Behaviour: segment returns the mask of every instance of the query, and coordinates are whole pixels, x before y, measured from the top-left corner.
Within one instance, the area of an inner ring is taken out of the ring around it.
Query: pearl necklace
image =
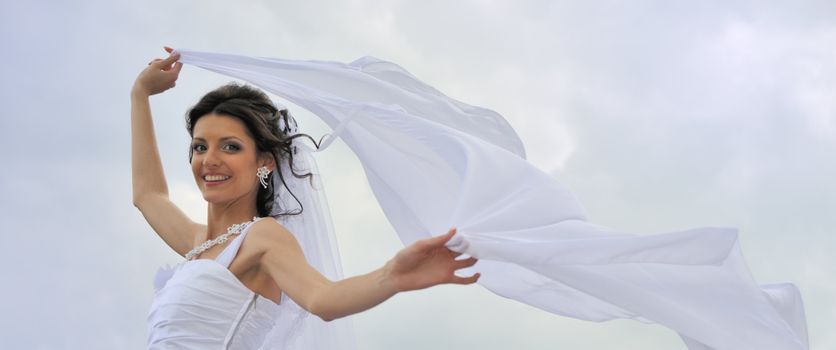
[[[192,260],[199,255],[208,249],[216,245],[226,242],[230,236],[235,234],[239,234],[244,227],[248,224],[253,222],[259,218],[254,216],[253,219],[239,224],[234,224],[230,226],[227,230],[227,232],[219,236],[214,239],[205,241],[205,242],[189,251],[185,256],[186,260]]]

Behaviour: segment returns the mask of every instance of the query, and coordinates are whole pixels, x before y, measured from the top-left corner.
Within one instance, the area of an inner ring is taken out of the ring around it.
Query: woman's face
[[[255,203],[255,198],[260,184],[256,174],[257,170],[262,164],[257,162],[257,149],[254,141],[247,132],[245,124],[237,118],[215,114],[209,114],[198,119],[193,130],[193,135],[191,147],[192,155],[191,164],[194,178],[206,201],[220,204],[241,201]],[[264,164],[271,170],[271,164]]]

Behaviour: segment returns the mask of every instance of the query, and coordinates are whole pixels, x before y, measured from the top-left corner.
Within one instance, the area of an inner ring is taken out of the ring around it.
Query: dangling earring
[[[266,166],[263,166],[257,169],[257,177],[258,175],[261,185],[266,189],[268,186],[266,180],[270,172]]]

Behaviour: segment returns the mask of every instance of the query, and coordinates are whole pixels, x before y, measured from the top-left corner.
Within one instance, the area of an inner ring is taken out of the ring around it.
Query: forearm
[[[249,237],[260,237],[262,246],[269,247],[262,256],[260,265],[289,297],[302,307],[326,321],[330,321],[367,310],[383,302],[399,292],[423,289],[444,283],[468,284],[475,283],[479,277],[478,273],[470,277],[457,277],[454,272],[458,269],[473,266],[478,259],[472,258],[459,260],[455,259],[459,254],[448,249],[445,245],[457,230],[451,229],[447,234],[416,241],[400,251],[382,267],[366,274],[349,278],[335,282],[329,280],[307,262],[299,244],[293,235],[282,226],[274,221],[266,221],[266,225],[257,226],[253,229],[272,230],[270,234],[257,235]],[[268,227],[272,222],[275,228]]]
[[[387,265],[371,272],[366,274],[352,277],[331,283],[316,294],[310,310],[324,320],[329,321],[364,311],[381,303],[398,293],[387,273]]]
[[[145,194],[169,194],[156,142],[150,108],[149,95],[137,89],[131,89],[131,117],[132,151],[132,169],[133,199],[135,205]]]

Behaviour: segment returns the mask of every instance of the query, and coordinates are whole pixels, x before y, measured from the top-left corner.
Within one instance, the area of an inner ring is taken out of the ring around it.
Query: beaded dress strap
[[[225,267],[229,268],[232,261],[240,248],[245,237],[253,225],[266,217],[260,217],[248,224],[246,226],[237,237],[232,240],[215,259],[218,262]]]

